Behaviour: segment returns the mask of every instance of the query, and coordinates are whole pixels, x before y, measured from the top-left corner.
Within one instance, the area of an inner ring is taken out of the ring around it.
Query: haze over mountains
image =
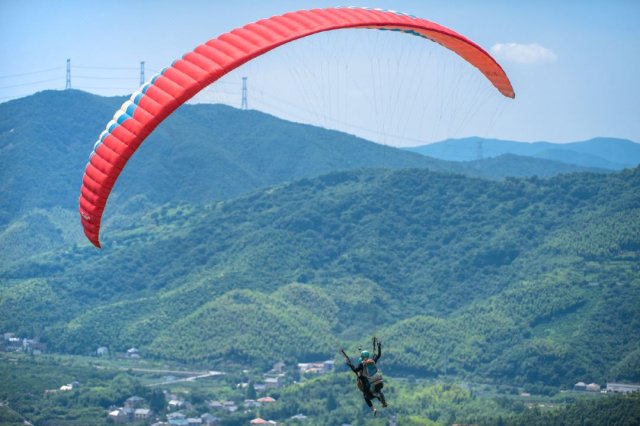
[[[76,91],[46,92],[0,105],[0,329],[38,337],[60,352],[87,354],[104,345],[119,351],[135,345],[146,356],[202,364],[222,362],[256,365],[279,360],[313,360],[334,355],[336,346],[345,342],[353,345],[374,329],[388,344],[384,367],[393,373],[433,377],[446,373],[487,380],[564,385],[580,380],[640,380],[640,269],[640,169],[589,172],[577,165],[512,155],[465,163],[444,161],[378,145],[341,133],[283,121],[265,114],[217,105],[186,105],[169,118],[141,148],[122,175],[105,214],[104,250],[96,250],[81,237],[76,206],[82,171],[93,142],[123,98],[103,98]]]
[[[539,142],[529,143],[473,137],[472,138],[452,139],[427,145],[417,146],[406,150],[440,159],[452,161],[471,161],[477,159],[480,155],[484,158],[492,158],[507,154],[511,154],[561,162],[580,166],[614,170],[637,166],[640,162],[640,144],[624,139],[600,137],[580,142],[557,144],[546,142]]]

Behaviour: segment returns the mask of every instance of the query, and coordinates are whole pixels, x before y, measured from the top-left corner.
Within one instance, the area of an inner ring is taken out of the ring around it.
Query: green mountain
[[[336,171],[372,167],[395,169],[413,167],[500,179],[506,176],[547,176],[584,170],[559,163],[522,158],[503,158],[493,162],[460,163],[443,161],[372,143],[344,133],[284,121],[256,111],[242,111],[221,105],[185,105],[161,124],[136,153],[118,181],[105,214],[104,229],[117,228],[135,215],[149,211],[160,204],[172,201],[207,202],[232,198],[268,186]],[[5,263],[34,253],[63,247],[84,241],[77,219],[77,202],[83,170],[93,143],[125,98],[118,97],[106,98],[75,90],[41,92],[32,96],[0,104],[0,220],[0,263]]]
[[[105,344],[115,350],[138,346],[144,355],[195,363],[230,362],[266,365],[275,360],[309,360],[332,356],[340,343],[353,347],[375,332],[385,341],[384,369],[391,373],[430,376],[448,374],[514,383],[571,384],[577,381],[637,380],[640,325],[640,168],[612,174],[574,174],[545,179],[534,178],[491,181],[418,169],[345,171],[279,185],[232,200],[210,204],[172,203],[110,230],[106,250],[97,251],[84,244],[15,260],[0,269],[0,329],[41,336],[55,350],[86,354]]]
[[[436,143],[409,148],[407,150],[435,158],[451,161],[470,161],[478,159],[479,147],[481,145],[483,158],[492,158],[507,154],[532,157],[584,167],[614,170],[620,170],[627,167],[634,167],[640,164],[640,144],[625,139],[607,138],[602,137],[580,142],[557,144],[546,142],[527,143],[475,137],[469,138],[451,139]]]
[[[280,359],[303,361],[332,357],[340,344],[353,348],[375,332],[385,340],[384,368],[392,373],[434,377],[446,374],[512,383],[570,384],[576,381],[638,380],[640,317],[640,168],[613,173],[578,173],[579,167],[551,161],[511,155],[465,163],[447,162],[371,143],[346,134],[287,122],[256,111],[241,111],[218,105],[185,105],[161,125],[137,153],[115,189],[104,226],[105,250],[95,250],[82,237],[75,210],[81,175],[91,145],[123,98],[104,98],[77,91],[47,92],[0,105],[0,330],[43,339],[53,351],[88,354],[103,344],[118,352],[136,345],[145,356],[203,364],[218,362],[264,365]]]
[[[157,128],[138,151],[121,177],[115,190],[125,201],[140,194],[153,203],[173,201],[209,201],[229,198],[277,183],[323,174],[331,171],[364,167],[428,167],[440,170],[461,170],[458,165],[426,158],[395,149],[378,145],[346,134],[284,121],[256,111],[242,111],[222,105],[184,105]],[[106,98],[75,90],[42,92],[28,97],[0,104],[0,189],[4,195],[0,211],[3,225],[15,218],[17,212],[37,208],[61,207],[75,210],[83,171],[94,142],[125,98],[119,97]]]

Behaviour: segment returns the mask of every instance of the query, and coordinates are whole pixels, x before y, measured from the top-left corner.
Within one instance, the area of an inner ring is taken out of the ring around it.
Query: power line
[[[99,86],[88,86],[80,85],[82,86],[76,87],[80,90],[90,89],[93,90],[123,90],[128,91],[129,94],[134,92],[136,90],[130,86],[128,87],[121,87]]]
[[[48,72],[55,71],[63,69],[63,67],[54,67],[56,68],[52,68],[35,71],[18,74],[0,76],[0,79],[11,78],[26,76],[31,75]]]
[[[130,81],[135,79],[135,77],[105,77],[91,76],[81,75],[79,76],[75,76],[74,79],[84,79],[105,80],[115,80]]]
[[[24,97],[31,95],[33,93],[25,93],[27,94],[16,95],[4,96],[0,97],[0,100],[4,100],[7,99],[12,100],[17,98]]]
[[[363,131],[382,137],[390,137],[411,142],[425,143],[425,141],[421,139],[413,138],[376,130],[352,124],[336,118],[322,114],[323,119],[327,121],[354,129]],[[266,94],[268,98],[272,100],[296,109],[296,111],[303,111],[316,116],[319,116],[318,112],[311,110],[305,108],[277,97],[262,89],[258,89],[260,93]],[[264,101],[265,100],[260,99],[261,103],[281,111],[293,117],[295,117],[303,121],[308,121],[308,119],[279,107]]]
[[[378,131],[349,123],[339,119],[322,114],[320,114],[316,111],[310,110],[278,97],[262,89],[257,89],[260,93],[264,93],[270,100],[291,108],[298,113],[305,112],[317,116],[321,115],[327,121],[353,129],[367,132],[374,135],[380,136],[391,137],[403,140],[423,143],[423,140],[415,139]],[[290,110],[275,105],[259,97],[258,103],[269,106],[273,109],[278,110],[303,122],[308,120],[308,118],[303,117]],[[134,77],[107,77],[84,75],[78,75],[74,79],[89,80],[126,81],[132,81]],[[131,87],[91,86],[80,85],[78,88],[88,90],[122,90],[131,93],[135,90]],[[248,88],[247,83],[248,77],[242,77],[242,86],[241,109],[248,110]],[[5,89],[35,85],[59,80],[57,78],[56,78],[5,86],[1,86],[0,89]],[[74,66],[74,68],[92,70],[134,70],[134,67],[114,67],[78,66]],[[71,89],[71,66],[70,59],[67,59],[65,89]],[[215,86],[237,86],[237,83],[229,81],[216,81]],[[144,84],[145,61],[140,61],[140,74],[141,84]],[[61,67],[41,70],[20,74],[27,75],[57,70],[61,69]],[[223,91],[215,91],[219,94],[232,96],[234,93]]]
[[[53,78],[44,80],[37,81],[18,84],[5,86],[1,86],[0,89],[4,89],[27,86],[50,82],[53,81],[60,81],[60,77],[55,77],[57,78]]]
[[[74,68],[81,69],[88,69],[109,70],[136,70],[139,68],[135,67],[119,67],[99,66],[82,66],[74,65]]]

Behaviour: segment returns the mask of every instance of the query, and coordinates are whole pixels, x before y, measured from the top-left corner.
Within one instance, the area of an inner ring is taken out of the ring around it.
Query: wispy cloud
[[[510,43],[496,43],[491,49],[492,53],[498,58],[508,61],[525,64],[552,62],[556,60],[557,55],[551,50],[535,43],[528,44]]]

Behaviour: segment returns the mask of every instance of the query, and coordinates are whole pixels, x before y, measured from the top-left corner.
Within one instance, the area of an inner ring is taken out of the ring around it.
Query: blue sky
[[[526,141],[570,142],[604,135],[640,141],[640,1],[406,1],[353,1],[349,5],[378,7],[406,12],[437,22],[463,34],[493,54],[509,75],[517,93],[514,101],[503,99],[455,57],[428,45],[428,65],[413,56],[414,46],[399,54],[395,43],[402,43],[402,50],[416,41],[391,39],[373,54],[390,60],[374,69],[361,44],[372,40],[350,33],[307,43],[272,55],[235,72],[200,95],[193,102],[225,102],[239,107],[241,76],[249,76],[250,106],[289,119],[335,128],[397,146],[416,145],[450,137],[479,136]],[[125,95],[139,87],[139,61],[146,62],[146,77],[207,40],[252,21],[293,10],[337,5],[327,1],[119,1],[56,1],[0,0],[0,103],[46,89],[64,89],[66,58],[72,59],[72,87],[104,95]],[[326,77],[318,76],[314,69],[327,67]],[[350,51],[342,49],[342,43],[353,43]],[[330,58],[315,63],[320,53]],[[396,72],[397,62],[404,66]]]

